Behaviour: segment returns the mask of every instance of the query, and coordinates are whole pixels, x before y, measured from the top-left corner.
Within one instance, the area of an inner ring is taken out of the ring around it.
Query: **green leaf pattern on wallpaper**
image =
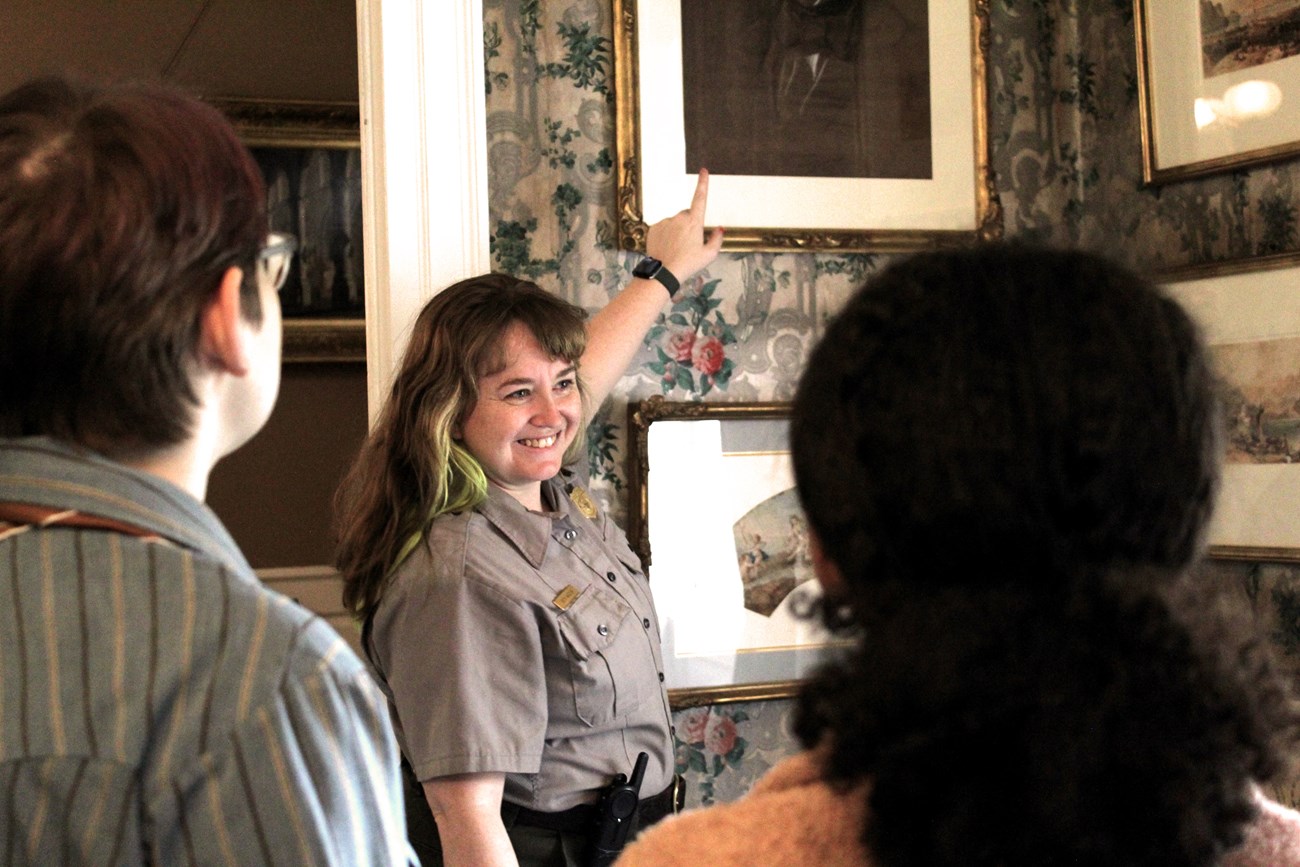
[[[1297,248],[1296,161],[1151,188],[1143,187],[1131,0],[990,0],[989,133],[992,160],[1008,237],[1102,250],[1140,268],[1180,265]],[[639,256],[614,248],[615,190],[611,5],[607,0],[484,0],[484,30],[491,241],[495,268],[525,277],[593,312],[624,286]],[[623,518],[623,444],[627,403],[659,393],[676,400],[789,400],[812,346],[851,291],[890,257],[760,253],[724,256],[685,286],[648,335],[631,368],[591,427],[588,448],[595,494],[616,518]],[[695,788],[692,799],[729,800],[790,749],[789,702],[747,703],[713,721],[715,735],[734,724],[737,739],[725,755],[709,751],[709,741],[683,741],[679,714],[679,743]]]
[[[1143,186],[1132,0],[991,0],[989,75],[989,135],[1008,236],[1104,251],[1137,268],[1151,269],[1293,250],[1297,247],[1295,185],[1300,166],[1294,160],[1155,187]]]
[[[1212,562],[1203,569],[1207,579],[1239,584],[1250,602],[1256,621],[1270,638],[1283,670],[1294,677],[1300,679],[1300,565],[1278,563]],[[1281,802],[1300,808],[1300,774],[1294,773],[1288,778],[1270,783],[1271,793]]]

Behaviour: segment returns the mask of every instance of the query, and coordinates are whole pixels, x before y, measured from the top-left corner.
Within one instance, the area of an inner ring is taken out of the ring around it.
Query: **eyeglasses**
[[[289,233],[273,232],[268,235],[266,245],[258,252],[257,263],[259,277],[264,277],[276,292],[283,287],[289,273],[293,257],[298,245],[297,239]]]

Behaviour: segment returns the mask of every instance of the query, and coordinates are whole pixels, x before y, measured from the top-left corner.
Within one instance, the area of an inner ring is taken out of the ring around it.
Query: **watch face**
[[[650,257],[646,257],[633,269],[633,276],[646,279],[653,278],[662,266],[660,260]]]

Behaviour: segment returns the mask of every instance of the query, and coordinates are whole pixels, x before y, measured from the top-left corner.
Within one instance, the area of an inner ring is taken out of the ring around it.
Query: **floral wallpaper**
[[[1300,564],[1208,561],[1201,570],[1201,577],[1208,580],[1223,582],[1227,587],[1238,587],[1248,602],[1262,633],[1268,637],[1276,651],[1277,658],[1284,671],[1300,679]],[[1272,784],[1272,794],[1278,801],[1300,809],[1300,770],[1294,770],[1289,778]]]
[[[1008,236],[1106,251],[1136,268],[1151,269],[1296,249],[1298,164],[1292,161],[1147,189],[1142,184],[1132,0],[991,0],[988,117],[992,156]],[[598,309],[624,285],[638,257],[613,247],[615,202],[611,0],[484,0],[491,237],[495,268],[522,275],[588,309]],[[627,403],[660,393],[673,400],[742,401],[790,399],[810,347],[855,286],[887,260],[884,255],[726,254],[685,286],[648,335],[634,364],[591,427],[589,448],[598,495],[616,516],[626,514],[623,443]],[[675,718],[679,768],[692,783],[688,804],[735,799],[774,762],[796,749],[789,729],[790,701],[727,704],[679,711]],[[1289,658],[1300,660],[1300,573],[1288,566],[1217,564],[1219,580],[1240,581]]]

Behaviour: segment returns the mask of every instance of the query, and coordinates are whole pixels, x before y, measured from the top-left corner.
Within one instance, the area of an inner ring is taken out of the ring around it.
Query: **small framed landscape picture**
[[[1178,0],[1134,0],[1144,172],[1147,183],[1169,182],[1292,156],[1300,152],[1300,4],[1292,0],[1259,3],[1254,0],[1207,0],[1194,4]]]
[[[1221,490],[1209,531],[1210,555],[1230,559],[1300,561],[1300,471],[1300,254],[1287,254],[1215,265],[1181,269],[1156,276],[1197,321],[1210,347],[1223,410],[1225,460]]]

